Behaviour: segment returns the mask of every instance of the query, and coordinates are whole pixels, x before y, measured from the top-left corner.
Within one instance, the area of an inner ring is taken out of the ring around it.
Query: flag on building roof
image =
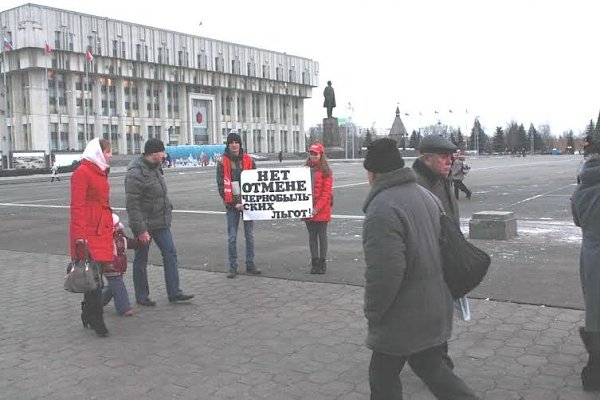
[[[91,51],[88,50],[86,53],[86,57],[88,61],[93,62],[94,58],[94,57],[91,52]]]
[[[13,50],[13,45],[11,40],[5,37],[3,38],[4,48],[6,50]]]
[[[52,51],[52,49],[50,45],[49,45],[47,41],[45,43],[45,53],[46,55],[50,55]]]

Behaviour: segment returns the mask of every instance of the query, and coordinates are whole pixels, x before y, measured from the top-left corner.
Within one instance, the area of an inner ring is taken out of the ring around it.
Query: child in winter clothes
[[[326,274],[326,259],[328,246],[327,239],[327,227],[328,223],[331,219],[332,195],[332,189],[333,179],[332,172],[328,164],[323,145],[318,142],[314,142],[309,149],[309,156],[304,165],[311,169],[312,184],[313,206],[312,218],[305,219],[305,221],[309,235],[309,246],[311,254],[311,274]]]
[[[123,281],[123,276],[127,268],[127,261],[126,250],[138,248],[142,245],[137,239],[131,239],[125,236],[123,230],[123,226],[120,222],[120,218],[115,214],[113,214],[114,234],[113,233],[114,245],[114,257],[113,262],[106,264],[103,269],[103,274],[109,283],[103,288],[103,304],[107,305],[113,297],[116,311],[119,315],[128,316],[133,316],[133,310],[129,300],[127,290]]]

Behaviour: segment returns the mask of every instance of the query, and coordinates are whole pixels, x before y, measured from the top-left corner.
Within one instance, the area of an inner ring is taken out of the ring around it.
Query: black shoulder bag
[[[454,299],[460,298],[464,296],[475,288],[481,283],[487,272],[491,263],[491,259],[488,254],[471,243],[465,238],[456,222],[446,214],[437,198],[430,191],[429,193],[435,202],[440,210],[440,223],[441,227],[440,244],[444,278]]]

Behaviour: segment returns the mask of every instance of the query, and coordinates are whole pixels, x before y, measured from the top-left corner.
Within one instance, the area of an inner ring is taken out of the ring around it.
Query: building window
[[[118,42],[117,40],[113,40],[112,43],[112,54],[114,58],[118,57]]]
[[[126,58],[126,46],[124,41],[122,41],[121,44],[121,56],[122,58]]]
[[[238,76],[241,72],[240,69],[241,69],[240,65],[240,61],[236,59],[237,60],[232,60],[232,73],[234,74],[238,74]]]
[[[55,31],[55,35],[54,48],[57,49],[61,49],[61,32],[59,31]]]
[[[262,69],[262,77],[265,79],[270,79],[270,73],[269,66],[265,64],[263,64]]]
[[[163,59],[163,48],[161,47],[159,47],[158,50],[157,63],[162,63]]]

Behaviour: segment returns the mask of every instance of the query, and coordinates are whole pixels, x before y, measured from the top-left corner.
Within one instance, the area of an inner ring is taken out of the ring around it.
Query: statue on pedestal
[[[335,94],[331,81],[328,81],[327,84],[328,85],[324,90],[324,103],[323,107],[328,109],[327,110],[327,118],[332,118],[332,111],[336,106]]]

